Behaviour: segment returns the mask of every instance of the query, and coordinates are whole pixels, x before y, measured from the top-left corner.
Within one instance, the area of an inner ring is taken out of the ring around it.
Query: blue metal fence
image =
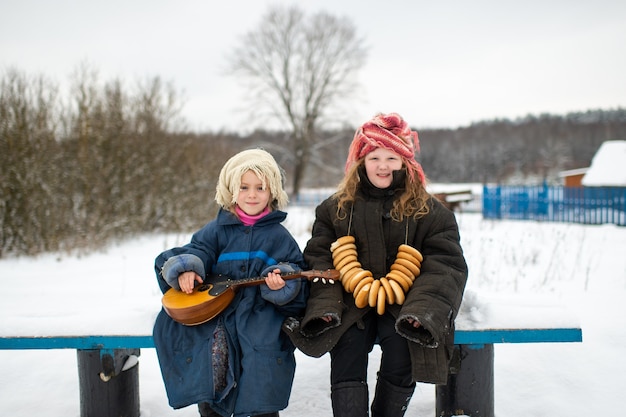
[[[331,195],[336,191],[336,189],[328,188],[321,188],[317,189],[302,189],[298,195],[291,199],[290,203],[295,205],[302,206],[316,206]]]
[[[485,185],[483,189],[483,217],[491,219],[509,219],[534,220],[581,223],[586,224],[600,224],[609,223],[626,226],[626,187],[585,187],[541,186],[493,186]]]

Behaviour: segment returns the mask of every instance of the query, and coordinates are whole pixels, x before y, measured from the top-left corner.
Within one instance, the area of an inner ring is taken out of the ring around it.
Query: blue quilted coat
[[[266,413],[284,409],[288,403],[295,371],[294,346],[280,329],[285,317],[303,313],[308,295],[308,281],[299,278],[286,281],[286,287],[277,291],[270,290],[265,284],[238,288],[234,299],[225,310],[209,322],[195,326],[185,326],[174,321],[162,310],[157,317],[153,331],[154,341],[170,406],[180,408],[201,402],[208,402],[214,410],[225,416],[244,416]],[[201,275],[223,274],[233,279],[241,279],[261,276],[270,267],[280,264],[298,270],[305,268],[303,257],[297,243],[281,223],[286,217],[286,212],[272,211],[252,226],[245,226],[235,215],[221,209],[216,218],[194,234],[189,244],[163,252],[155,259],[155,270],[160,288],[164,293],[177,283],[175,278],[183,270],[193,270]],[[199,262],[189,262],[190,258]]]

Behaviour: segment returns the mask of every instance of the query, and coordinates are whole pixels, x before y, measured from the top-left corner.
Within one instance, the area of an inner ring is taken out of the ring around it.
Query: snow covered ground
[[[622,398],[626,362],[622,360],[626,338],[626,317],[621,308],[626,291],[626,229],[612,225],[590,226],[570,224],[483,220],[479,213],[458,214],[463,246],[471,270],[458,327],[467,329],[495,326],[582,326],[584,343],[526,344],[496,344],[495,349],[495,409],[498,416],[514,417],[623,415]],[[152,269],[154,257],[164,249],[188,241],[189,234],[148,236],[114,245],[99,253],[83,256],[56,254],[0,260],[3,300],[0,304],[0,335],[113,334],[150,334],[154,318],[160,308],[160,294]],[[27,351],[0,351],[0,415],[16,417],[38,415],[67,417],[80,415],[78,377],[75,350]],[[285,417],[330,416],[328,356],[316,359],[297,353],[298,365],[290,406],[280,414]],[[194,406],[174,411],[168,406],[154,350],[142,349],[139,363],[141,410],[142,417],[182,417],[198,415]],[[313,218],[313,207],[290,207],[286,225],[304,248]],[[417,388],[406,416],[435,416],[434,386],[421,384]],[[371,355],[370,386],[374,387],[378,350]]]

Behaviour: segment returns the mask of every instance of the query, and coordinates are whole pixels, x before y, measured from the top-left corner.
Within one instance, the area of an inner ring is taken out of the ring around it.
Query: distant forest
[[[286,172],[288,192],[294,165],[290,133],[257,131],[245,136],[226,133],[193,133],[186,130],[180,116],[180,101],[174,89],[159,78],[147,79],[130,89],[120,79],[99,84],[88,71],[79,74],[73,83],[69,100],[60,94],[56,84],[43,77],[30,77],[16,71],[9,71],[0,80],[0,256],[58,251],[90,251],[115,240],[153,232],[186,232],[195,230],[214,217],[217,207],[213,200],[217,177],[224,162],[238,151],[252,147],[263,147],[273,154]],[[431,182],[538,183],[542,181],[558,183],[560,171],[588,166],[601,143],[608,140],[626,139],[626,108],[612,110],[592,110],[564,115],[529,116],[516,120],[492,120],[454,129],[418,129],[422,151],[419,159]],[[354,133],[352,129],[321,132],[312,147],[313,152],[302,183],[302,187],[335,187],[341,179],[348,149]]]
[[[553,184],[560,183],[559,172],[566,170],[587,167],[602,142],[609,140],[626,140],[626,109],[619,108],[614,110],[592,110],[561,115],[545,114],[537,116],[530,115],[516,120],[500,119],[483,121],[455,129],[416,129],[419,135],[421,151],[418,157],[430,181],[439,183],[464,182],[515,184],[538,184],[544,181]],[[337,132],[325,132],[319,146],[316,150],[304,182],[304,187],[323,187],[336,185],[340,179],[354,130]],[[262,145],[274,153],[289,174],[291,168],[290,157],[284,152],[289,137],[281,133],[256,132],[246,137],[238,138],[233,142],[243,147]]]

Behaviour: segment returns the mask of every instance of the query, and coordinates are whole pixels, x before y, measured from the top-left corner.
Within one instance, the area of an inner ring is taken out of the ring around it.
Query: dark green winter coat
[[[376,279],[385,276],[395,260],[398,247],[405,243],[419,250],[424,255],[420,273],[407,293],[403,305],[388,305],[387,309],[396,319],[396,331],[409,341],[412,364],[412,376],[415,381],[440,384],[447,383],[448,369],[454,343],[454,321],[460,306],[467,278],[467,267],[462,251],[455,215],[434,198],[429,199],[430,213],[418,220],[410,219],[400,222],[392,220],[389,213],[393,200],[404,190],[397,186],[382,190],[366,184],[358,192],[352,215],[348,212],[344,218],[337,219],[337,200],[331,196],[317,207],[311,238],[304,251],[305,259],[311,269],[324,269],[333,268],[330,246],[338,238],[349,234],[355,236],[359,261],[364,269],[370,270]],[[345,291],[340,283],[330,284],[319,281],[312,283],[305,316],[301,319],[292,318],[286,321],[283,327],[299,349],[309,356],[320,357],[333,348],[343,333],[369,311],[370,307],[356,308],[353,295]],[[406,321],[407,317],[417,319],[423,325],[416,330]],[[330,314],[334,317],[331,323],[324,322],[320,317]],[[403,184],[402,178],[396,178],[393,184]]]

